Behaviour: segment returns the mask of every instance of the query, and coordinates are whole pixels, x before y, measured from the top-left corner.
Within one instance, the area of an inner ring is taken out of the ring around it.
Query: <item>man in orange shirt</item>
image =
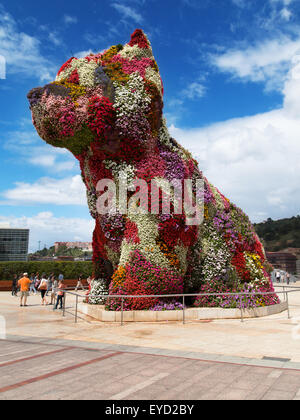
[[[18,281],[18,284],[20,288],[21,294],[20,302],[20,306],[23,306],[23,296],[24,298],[24,306],[27,306],[27,298],[29,294],[29,290],[31,282],[29,278],[27,273],[24,273],[22,278]]]

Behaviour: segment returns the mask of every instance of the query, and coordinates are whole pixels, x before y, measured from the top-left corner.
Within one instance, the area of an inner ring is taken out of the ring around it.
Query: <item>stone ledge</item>
[[[183,310],[163,311],[154,311],[138,310],[136,311],[123,311],[123,322],[150,322],[173,321],[183,321]],[[207,308],[190,308],[185,310],[185,320],[236,319],[242,318],[240,309]],[[104,322],[121,322],[121,312],[117,311],[106,311],[103,305],[91,305],[84,303],[78,303],[78,311],[97,320]],[[249,318],[264,317],[280,313],[288,309],[287,302],[282,302],[278,304],[270,306],[245,309],[243,311],[243,318]]]

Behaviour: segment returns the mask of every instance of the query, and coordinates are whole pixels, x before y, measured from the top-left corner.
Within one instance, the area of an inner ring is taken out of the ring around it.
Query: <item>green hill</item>
[[[300,215],[289,218],[274,221],[270,217],[267,221],[260,223],[254,225],[255,229],[261,240],[262,240],[267,251],[277,251],[282,250],[288,248],[300,248]]]

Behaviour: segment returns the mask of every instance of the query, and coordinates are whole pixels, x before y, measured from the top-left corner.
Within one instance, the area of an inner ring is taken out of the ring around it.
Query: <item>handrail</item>
[[[295,286],[281,285],[274,285],[274,287],[282,287],[285,289],[282,291],[264,292],[258,292],[218,293],[211,293],[179,294],[157,295],[119,295],[111,294],[113,295],[105,294],[98,295],[89,294],[88,297],[95,297],[108,299],[115,298],[121,298],[121,325],[123,325],[124,299],[129,298],[164,298],[181,297],[183,300],[183,324],[185,324],[185,297],[212,296],[239,296],[240,309],[241,313],[241,322],[244,322],[243,309],[247,309],[242,305],[242,297],[250,296],[251,297],[258,295],[259,296],[279,294],[285,294],[285,300],[287,304],[288,319],[290,319],[290,315],[288,295],[290,293],[300,291],[300,287]],[[65,292],[63,302],[63,316],[65,316],[66,309],[65,306],[66,298],[66,294],[76,296],[75,317],[75,321],[77,324],[78,316],[78,298],[84,296],[75,292],[71,292],[66,289],[62,289]],[[293,289],[291,290],[285,290],[288,289]]]

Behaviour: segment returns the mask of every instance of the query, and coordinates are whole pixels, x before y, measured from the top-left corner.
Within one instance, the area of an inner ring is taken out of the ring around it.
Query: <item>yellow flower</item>
[[[86,90],[83,86],[76,84],[65,81],[67,80],[63,80],[58,82],[53,82],[53,84],[63,86],[69,89],[69,94],[72,100],[75,104],[75,106],[78,106],[78,103],[76,101],[78,98],[86,94]]]
[[[207,219],[209,218],[208,206],[205,204],[204,207],[204,218]]]
[[[109,61],[113,56],[117,54],[119,50],[117,46],[112,46],[102,55],[101,60],[103,62]]]
[[[115,286],[121,286],[124,284],[126,275],[126,270],[124,266],[119,266],[117,270],[115,272],[112,277],[113,282]]]

